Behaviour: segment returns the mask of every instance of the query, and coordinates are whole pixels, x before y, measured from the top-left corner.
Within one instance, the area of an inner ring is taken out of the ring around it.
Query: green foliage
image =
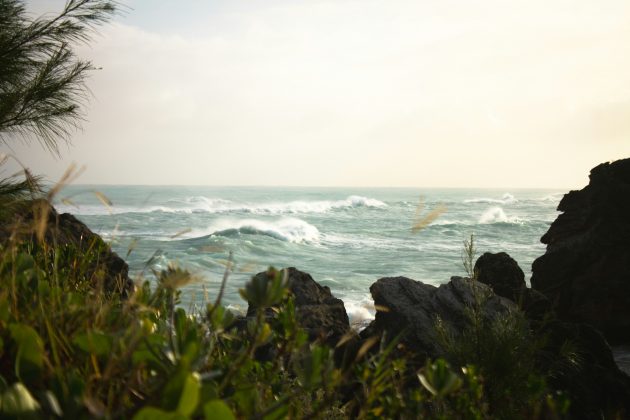
[[[477,371],[484,386],[484,398],[488,405],[487,409],[490,414],[499,418],[536,418],[543,412],[555,415],[566,413],[566,406],[561,402],[562,396],[553,396],[548,388],[545,380],[546,374],[536,365],[537,353],[544,343],[535,336],[523,312],[517,309],[496,313],[491,316],[484,314],[484,305],[491,296],[477,282],[477,274],[474,270],[475,252],[474,235],[465,241],[462,259],[464,268],[468,275],[473,296],[473,302],[464,310],[466,328],[461,331],[454,331],[438,317],[435,327],[440,344],[445,351],[446,357],[454,366],[470,366]],[[455,386],[456,380],[448,376],[443,365],[434,383]],[[440,366],[436,362],[434,370]],[[426,381],[420,378],[424,386]]]
[[[307,334],[299,327],[294,299],[288,294],[286,273],[272,269],[247,283],[240,293],[256,305],[255,314],[248,318],[239,317],[221,305],[219,297],[212,303],[206,301],[203,311],[189,313],[179,306],[179,287],[197,279],[185,270],[172,266],[156,274],[154,284],[144,280],[129,297],[104,292],[98,277],[105,274],[92,268],[100,252],[98,246],[83,248],[52,243],[8,243],[0,252],[0,417],[96,417],[170,419],[204,418],[211,419],[255,418],[264,419],[299,418],[463,418],[482,419],[512,413],[521,414],[535,411],[501,411],[495,403],[503,396],[512,408],[517,398],[526,397],[520,408],[532,403],[531,395],[509,383],[518,380],[526,364],[511,366],[516,360],[500,353],[514,351],[522,358],[527,354],[515,347],[520,341],[510,338],[516,325],[508,323],[494,326],[495,339],[503,344],[485,358],[469,359],[452,352],[449,360],[428,361],[418,372],[398,351],[398,341],[375,337],[362,341],[343,364],[336,363],[336,354],[343,346],[333,349],[320,342],[309,342]],[[549,404],[559,404],[552,397]]]
[[[58,15],[33,19],[27,14],[23,2],[18,0],[0,0],[0,77],[0,142],[6,143],[17,134],[27,141],[32,134],[52,152],[58,153],[58,141],[67,138],[72,128],[77,127],[82,117],[80,108],[86,97],[85,80],[89,71],[94,70],[92,63],[76,58],[71,46],[77,42],[87,42],[96,26],[107,21],[116,10],[117,2],[104,0],[69,0]]]
[[[461,387],[463,382],[459,376],[452,372],[447,362],[443,360],[439,360],[432,364],[428,362],[423,371],[417,375],[422,386],[426,389],[438,399],[440,399],[452,393]]]

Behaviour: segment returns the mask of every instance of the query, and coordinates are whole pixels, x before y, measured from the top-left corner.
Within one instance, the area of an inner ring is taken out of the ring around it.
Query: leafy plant
[[[85,101],[87,92],[85,82],[88,73],[96,68],[89,61],[78,59],[71,48],[77,42],[88,42],[96,27],[110,19],[117,9],[116,1],[98,0],[69,0],[58,15],[33,19],[27,13],[23,2],[18,0],[1,0],[0,5],[0,100],[0,142],[7,143],[17,135],[27,142],[32,134],[51,152],[59,154],[59,139],[67,139],[71,130],[77,127],[82,118],[81,106]]]

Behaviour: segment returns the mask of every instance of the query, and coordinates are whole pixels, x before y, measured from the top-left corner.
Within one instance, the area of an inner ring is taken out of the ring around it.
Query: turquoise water
[[[152,266],[158,270],[173,262],[201,275],[202,280],[185,288],[183,302],[201,301],[205,289],[211,298],[218,288],[229,251],[233,252],[236,266],[226,289],[226,303],[242,310],[247,306],[239,297],[238,290],[250,276],[272,265],[277,267],[294,266],[309,273],[345,302],[350,318],[356,321],[371,317],[369,286],[380,277],[402,275],[436,285],[446,282],[453,275],[463,275],[462,256],[463,240],[475,234],[478,253],[506,251],[517,260],[529,280],[531,263],[544,252],[544,247],[539,241],[557,215],[556,207],[564,192],[555,190],[425,189],[213,187],[212,187],[70,186],[61,192],[57,206],[60,211],[72,213],[111,243],[114,250],[126,258],[134,275],[143,271],[152,255],[156,255]],[[417,233],[411,232],[421,198],[424,205],[423,215],[442,204],[447,210],[428,226]],[[95,190],[104,194],[113,203],[110,208],[99,202]],[[74,204],[61,201],[65,196]]]

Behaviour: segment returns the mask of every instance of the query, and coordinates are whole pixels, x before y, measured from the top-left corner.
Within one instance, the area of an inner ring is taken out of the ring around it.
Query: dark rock
[[[308,273],[302,272],[293,267],[286,268],[288,277],[288,287],[294,298],[297,318],[300,326],[307,331],[311,340],[320,339],[332,346],[336,345],[340,338],[350,330],[349,321],[343,301],[334,297],[328,287],[319,285]],[[248,317],[255,316],[256,308],[250,304],[247,313]],[[255,276],[269,276],[269,272],[261,272]],[[268,316],[274,316],[271,311]]]
[[[603,332],[606,338],[612,343],[630,343],[630,158],[600,165],[591,170],[589,185],[579,191],[572,191],[565,195],[558,206],[558,210],[563,212],[553,223],[541,241],[547,245],[546,253],[533,262],[531,285],[550,299],[558,316],[566,321],[586,322]]]
[[[618,346],[614,346],[610,349],[612,349],[613,357],[617,365],[621,371],[630,376],[630,345],[620,345]]]
[[[507,298],[515,302],[519,300],[526,286],[524,273],[516,261],[504,252],[493,254],[487,252],[477,259],[474,268],[477,280],[482,283],[489,285],[496,294]]]
[[[437,287],[404,277],[380,278],[370,289],[377,310],[374,323],[370,327],[371,331],[378,333],[385,332],[390,339],[402,334],[402,343],[421,358],[428,357],[434,358],[444,355],[435,333],[435,324],[438,317],[455,332],[464,330],[467,325],[466,308],[474,303],[479,297],[483,296],[482,313],[486,319],[493,319],[499,314],[516,308],[514,303],[493,293],[489,286],[477,282],[473,283],[468,279],[459,277],[452,277],[450,282]]]
[[[102,283],[102,287],[109,292],[120,293],[126,296],[134,290],[134,284],[128,275],[128,266],[126,262],[111,250],[110,246],[104,242],[100,236],[92,232],[87,226],[69,213],[59,214],[46,200],[35,200],[27,211],[23,214],[17,214],[9,221],[5,221],[0,228],[0,243],[5,245],[12,240],[29,240],[36,244],[38,243],[36,236],[37,222],[45,214],[46,227],[44,233],[44,242],[50,245],[75,247],[79,252],[91,252],[94,257],[88,266],[86,274],[96,283]]]
[[[505,252],[495,253],[485,253],[477,259],[474,268],[477,280],[482,283],[489,285],[496,294],[504,297],[518,304],[529,319],[541,319],[549,315],[552,310],[552,305],[548,298],[538,291],[527,288],[526,286],[524,273],[516,261]]]
[[[552,388],[568,392],[571,403],[569,417],[577,419],[610,418],[627,418],[630,413],[630,378],[618,368],[610,348],[601,333],[589,325],[556,320],[542,323],[542,327],[536,331],[538,336],[545,338],[546,343],[538,353],[538,358],[544,370],[549,372],[548,381]],[[576,356],[567,358],[567,349]]]
[[[518,302],[517,302],[529,320],[541,320],[547,318],[553,318],[555,315],[551,302],[545,295],[533,289],[527,288],[523,290],[523,292]]]

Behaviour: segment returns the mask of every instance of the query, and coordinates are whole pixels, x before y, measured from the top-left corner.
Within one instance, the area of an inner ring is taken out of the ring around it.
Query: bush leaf
[[[22,324],[11,324],[9,327],[12,338],[17,343],[18,347],[15,364],[15,369],[17,377],[23,380],[37,375],[40,371],[43,365],[44,357],[44,348],[42,339],[36,331],[30,326]]]
[[[231,410],[224,401],[216,399],[218,400],[213,400],[205,404],[203,408],[204,414],[206,420],[234,420],[235,418]]]

